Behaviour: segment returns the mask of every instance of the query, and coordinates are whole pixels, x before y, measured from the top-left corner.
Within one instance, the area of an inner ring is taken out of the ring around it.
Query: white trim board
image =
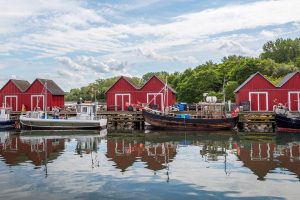
[[[129,98],[129,104],[131,104],[131,94],[129,93],[116,93],[115,96],[115,111],[117,111],[117,98],[118,96],[122,96],[122,108],[121,106],[123,112],[124,110],[124,96],[128,96]]]
[[[31,95],[31,110],[32,112],[34,107],[33,106],[33,98],[35,97],[39,98],[42,97],[43,99],[43,109],[45,109],[45,100],[44,95]],[[37,100],[39,100],[38,98]]]
[[[300,91],[289,91],[288,94],[288,107],[290,111],[291,109],[291,96],[290,98],[291,94],[297,94],[298,98],[298,111],[300,111]]]
[[[268,92],[249,92],[249,97],[250,107],[250,111],[252,111],[251,106],[252,108],[251,104],[252,106],[251,95],[252,94],[257,94],[258,96],[258,111],[268,111],[269,106],[268,103]],[[260,99],[259,94],[266,94],[266,110],[260,110]]]
[[[150,103],[148,102],[152,100],[149,100],[149,96],[152,95],[155,97],[154,100],[154,104],[156,104],[156,98],[159,94],[161,97],[161,109],[164,110],[164,104],[163,93],[147,93],[147,104]]]
[[[18,96],[16,95],[5,95],[4,98],[4,102],[6,107],[7,105],[7,98],[15,98],[16,100],[16,104],[15,107],[16,105],[16,110],[14,111],[18,111]],[[11,104],[11,100],[9,106],[12,107],[13,107]]]

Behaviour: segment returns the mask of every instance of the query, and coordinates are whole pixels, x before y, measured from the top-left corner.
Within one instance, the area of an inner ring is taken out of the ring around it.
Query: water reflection
[[[91,184],[104,184],[106,180],[115,184],[120,181],[120,172],[126,180],[141,182],[148,185],[157,178],[162,181],[172,184],[185,185],[187,184],[202,190],[204,186],[219,188],[227,187],[227,185],[218,186],[222,183],[232,184],[229,180],[237,184],[254,184],[284,178],[288,182],[284,184],[293,184],[293,177],[300,181],[300,138],[294,137],[273,137],[263,140],[254,138],[250,139],[237,136],[231,133],[227,134],[205,134],[185,133],[153,132],[148,133],[142,137],[121,137],[105,136],[107,132],[23,132],[19,134],[7,132],[0,132],[0,178],[5,170],[5,166],[14,167],[15,171],[28,171],[33,174],[41,168],[48,179],[60,179],[62,174],[70,180],[67,189],[76,183],[76,179]],[[95,171],[97,176],[88,174]],[[256,182],[250,181],[253,176]]]
[[[298,141],[292,141],[285,144],[277,144],[274,142],[259,142],[255,141],[241,142],[240,144],[236,144],[237,154],[240,159],[244,162],[245,167],[249,168],[254,174],[256,174],[259,180],[265,180],[266,175],[271,172],[277,168],[282,172],[287,170],[297,175],[299,180],[300,174],[300,150],[299,143],[300,145],[300,140]]]
[[[154,171],[160,170],[166,168],[169,162],[172,162],[172,159],[175,157],[176,153],[177,144],[172,142],[158,143],[150,143],[143,140],[134,139],[126,138],[127,139],[121,138],[107,138],[107,158],[115,162],[115,166],[123,172],[129,167],[133,165],[133,163],[137,161],[141,161],[145,163],[147,168]]]
[[[51,161],[56,159],[64,149],[65,144],[64,139],[49,139],[49,140],[42,138],[36,138],[26,139],[14,135],[10,136],[10,134],[6,132],[0,134],[1,138],[0,147],[0,154],[6,164],[11,165],[17,165],[29,161],[36,166],[42,165],[47,158],[47,162],[51,162]]]

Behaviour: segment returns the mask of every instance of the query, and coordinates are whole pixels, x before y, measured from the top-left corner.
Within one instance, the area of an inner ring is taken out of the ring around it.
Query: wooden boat
[[[300,133],[300,117],[290,116],[286,114],[276,114],[275,118],[277,127],[277,131],[280,132],[295,132]]]
[[[203,116],[191,116],[187,117],[188,115],[167,114],[157,111],[150,109],[143,109],[143,114],[145,122],[149,123],[153,128],[180,130],[202,131],[206,131],[229,130],[234,128],[238,121],[238,117],[233,117],[213,118],[215,117],[210,118],[206,118]]]
[[[15,128],[15,120],[10,119],[10,114],[11,108],[7,108],[6,106],[2,106],[0,109],[0,130],[12,129]]]
[[[48,117],[46,112],[41,111],[31,112],[27,112],[26,115],[21,115],[20,118],[21,127],[24,129],[52,129],[56,130],[79,129],[96,129],[105,128],[107,124],[107,119],[102,117],[96,117],[96,105],[89,103],[83,103],[77,105],[78,112],[76,117],[70,118],[60,118],[59,116],[51,118]]]

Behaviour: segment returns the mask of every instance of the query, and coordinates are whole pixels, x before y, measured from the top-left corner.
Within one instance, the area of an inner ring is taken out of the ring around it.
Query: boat
[[[27,112],[26,115],[20,115],[20,122],[22,129],[48,129],[57,130],[80,129],[98,129],[105,128],[107,124],[107,118],[104,118],[104,116],[96,116],[96,105],[92,103],[82,103],[77,105],[77,113],[76,117],[59,116],[55,113],[51,119],[47,114],[47,112],[39,111]]]
[[[208,114],[210,115],[206,115],[202,113],[198,115],[182,114],[171,113],[167,113],[155,110],[148,108],[142,109],[142,111],[145,122],[151,125],[152,128],[175,130],[199,131],[209,131],[228,130],[233,129],[236,125],[238,121],[238,116],[231,116],[219,115],[219,116]]]
[[[12,129],[15,128],[15,120],[12,120],[10,117],[11,108],[7,107],[4,104],[0,109],[0,130]]]
[[[296,133],[300,133],[300,117],[296,115],[290,113],[288,109],[284,106],[283,107],[282,105],[277,108],[275,108],[275,119],[277,128],[277,132]]]

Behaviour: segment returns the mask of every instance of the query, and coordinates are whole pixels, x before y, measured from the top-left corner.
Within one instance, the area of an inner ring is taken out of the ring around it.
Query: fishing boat
[[[218,115],[214,115],[214,112],[208,111],[203,110],[196,114],[197,115],[184,114],[168,113],[155,110],[148,108],[142,110],[144,120],[154,128],[176,130],[204,131],[230,130],[234,128],[238,121],[238,116],[227,116],[223,114]],[[215,104],[204,103],[204,105],[214,105],[215,108],[220,106],[220,111],[222,111],[222,103],[213,103]]]
[[[20,115],[20,122],[23,129],[52,129],[56,130],[77,129],[96,129],[105,128],[107,124],[107,119],[102,116],[96,116],[96,105],[92,103],[82,103],[77,105],[77,112],[76,117],[57,116],[55,113],[51,119],[47,114],[47,112],[39,111],[27,112],[26,115]]]
[[[0,130],[7,129],[13,129],[15,126],[15,120],[12,120],[10,117],[11,108],[7,107],[4,104],[0,109]]]
[[[284,132],[288,133],[291,132],[296,133],[300,133],[300,117],[296,115],[291,114],[287,108],[282,105],[274,109],[276,114],[275,117],[277,129],[277,132]]]

